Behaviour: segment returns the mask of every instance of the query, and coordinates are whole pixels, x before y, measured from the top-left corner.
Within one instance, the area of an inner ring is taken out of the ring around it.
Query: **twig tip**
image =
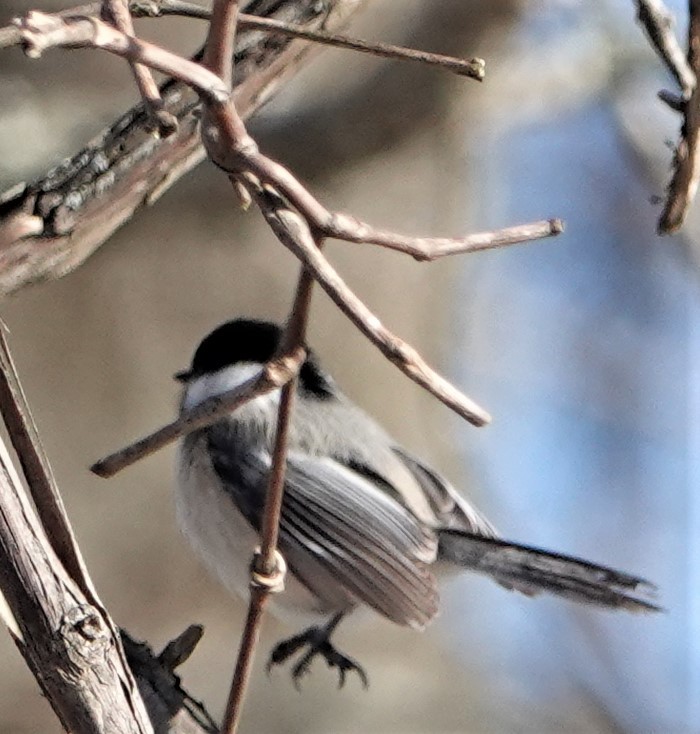
[[[100,477],[105,479],[109,478],[113,475],[109,470],[104,460],[99,460],[89,467],[89,469],[92,473]]]
[[[559,218],[554,218],[549,220],[550,227],[550,231],[552,235],[557,235],[563,233],[565,229],[565,225],[563,220]]]

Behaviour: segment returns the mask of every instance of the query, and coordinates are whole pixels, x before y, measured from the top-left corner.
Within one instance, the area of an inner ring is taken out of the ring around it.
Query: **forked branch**
[[[159,431],[97,463],[92,470],[106,477],[180,436],[210,424],[237,407],[269,391],[282,388],[261,536],[261,547],[254,557],[249,610],[224,723],[224,734],[232,734],[237,728],[263,612],[270,593],[281,589],[285,566],[276,549],[284,484],[288,436],[296,390],[296,376],[305,354],[303,346],[313,285],[317,281],[346,316],[407,375],[473,424],[484,425],[490,415],[429,367],[415,350],[385,328],[375,314],[351,291],[320,251],[326,237],[391,248],[424,260],[551,236],[563,231],[560,220],[550,220],[456,239],[408,237],[377,229],[346,214],[329,211],[288,169],[261,153],[231,95],[231,66],[239,14],[238,0],[214,0],[202,64],[187,60],[131,36],[130,20],[114,18],[116,28],[94,18],[31,14],[18,26],[26,49],[34,56],[53,46],[91,46],[115,53],[131,63],[162,71],[192,87],[203,100],[202,139],[210,159],[228,174],[239,190],[243,187],[256,202],[275,235],[302,262],[297,291],[278,354],[255,377],[225,395],[206,401]],[[112,17],[124,10],[123,0],[105,0],[105,7],[112,8]],[[450,66],[444,57],[423,60],[466,71],[460,59]],[[469,75],[483,76],[483,64]],[[385,55],[396,51],[387,47]]]

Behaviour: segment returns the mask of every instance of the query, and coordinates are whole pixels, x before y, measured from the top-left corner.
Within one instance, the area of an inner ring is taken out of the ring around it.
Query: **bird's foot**
[[[368,688],[368,679],[364,670],[357,662],[338,651],[330,641],[330,634],[335,625],[329,629],[330,625],[326,627],[310,627],[299,634],[282,641],[275,646],[270,656],[267,666],[268,675],[274,666],[283,664],[301,650],[308,648],[292,669],[292,677],[295,687],[299,688],[301,679],[309,673],[311,663],[316,656],[321,656],[330,668],[337,668],[339,678],[339,689],[345,685],[347,672],[352,671],[356,672],[360,679],[364,688]]]

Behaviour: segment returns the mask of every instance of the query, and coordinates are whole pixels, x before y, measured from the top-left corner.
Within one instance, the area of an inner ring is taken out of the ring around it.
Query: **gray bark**
[[[152,204],[181,177],[204,159],[199,130],[200,104],[195,92],[179,82],[167,82],[162,89],[165,109],[177,118],[179,126],[175,135],[159,140],[149,132],[149,121],[142,104],[137,105],[99,135],[84,149],[31,184],[20,183],[0,197],[0,294],[10,293],[29,283],[65,275],[79,265],[142,207]],[[284,79],[297,70],[311,49],[319,48],[308,42],[242,30],[237,43],[234,96],[239,113],[246,118],[266,102]],[[260,1],[247,4],[246,10],[310,28],[339,29],[360,6],[364,0],[328,0],[321,4],[314,0],[286,0],[275,2]],[[40,233],[23,236],[22,219],[28,215],[41,219]]]

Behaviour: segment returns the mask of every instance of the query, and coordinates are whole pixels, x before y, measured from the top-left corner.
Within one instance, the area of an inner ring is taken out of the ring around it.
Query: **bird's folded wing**
[[[425,626],[437,613],[438,597],[435,580],[428,567],[437,554],[437,539],[431,531],[422,527],[408,511],[367,480],[332,459],[311,457],[289,452],[280,525],[280,549],[290,567],[311,590],[323,598],[334,596],[317,585],[331,582],[341,584],[350,598],[368,605],[394,622],[419,628]],[[213,466],[236,505],[256,530],[260,528],[270,457],[264,452],[248,451],[232,460],[226,449],[229,443],[220,444],[213,432],[209,442]],[[322,580],[316,578],[312,570],[319,563],[327,572]]]
[[[435,513],[443,526],[450,529],[458,529],[492,538],[497,534],[493,525],[463,497],[456,490],[447,480],[421,461],[400,447],[394,447],[393,451],[404,463],[419,483],[425,494],[428,498]]]

